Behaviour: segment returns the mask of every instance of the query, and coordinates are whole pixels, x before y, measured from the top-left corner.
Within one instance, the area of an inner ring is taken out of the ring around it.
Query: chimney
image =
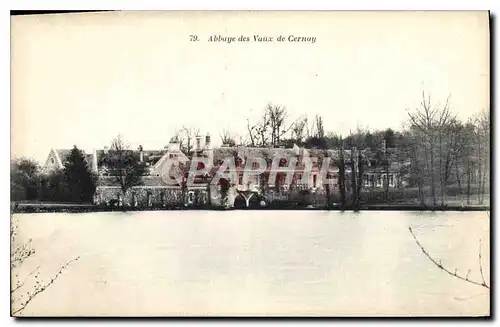
[[[211,143],[210,145],[211,139],[209,133],[207,133],[205,137],[205,147],[206,149],[210,149],[211,147]]]
[[[96,149],[93,149],[92,160],[92,170],[95,174],[96,173],[98,172],[98,168],[97,153]]]
[[[104,146],[104,153],[107,154],[108,154],[109,149],[108,146]]]
[[[213,165],[214,155],[214,149],[211,148],[210,139],[210,135],[207,133],[205,137],[205,142],[203,154],[206,158],[207,156],[210,165]]]
[[[144,161],[144,157],[143,146],[141,145],[140,144],[138,149],[140,153],[140,162],[143,163]]]
[[[200,151],[201,149],[201,140],[202,136],[198,135],[196,137],[195,149],[196,151]]]

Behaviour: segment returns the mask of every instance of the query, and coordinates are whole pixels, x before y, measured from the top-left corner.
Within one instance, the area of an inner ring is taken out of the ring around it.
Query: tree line
[[[345,198],[349,195],[351,199],[351,205],[359,204],[366,170],[375,163],[384,170],[383,187],[386,201],[389,193],[389,172],[391,164],[397,163],[399,175],[407,177],[409,186],[416,189],[415,196],[421,205],[445,205],[451,201],[450,196],[466,200],[467,204],[471,204],[473,197],[478,204],[483,204],[489,192],[490,166],[490,116],[489,108],[475,114],[464,121],[460,120],[452,110],[450,96],[441,104],[432,100],[430,95],[423,92],[419,106],[413,109],[408,109],[408,118],[400,130],[387,129],[379,130],[371,130],[358,127],[347,135],[325,131],[324,117],[317,115],[311,120],[305,115],[290,121],[286,107],[279,105],[268,104],[259,118],[254,121],[247,120],[247,131],[240,144],[249,147],[291,147],[295,144],[307,148],[339,150],[339,157],[334,164],[339,168],[338,188],[342,204],[346,203]],[[237,144],[236,137],[224,129],[221,135],[221,143],[230,146]],[[366,156],[367,150],[372,154],[371,159]]]
[[[24,200],[31,201],[36,200],[45,201],[68,202],[90,202],[95,191],[97,177],[91,171],[85,159],[83,152],[74,146],[65,160],[63,169],[54,171],[46,174],[35,160],[24,158],[16,159],[11,162],[11,199],[14,201],[20,201]]]
[[[291,121],[286,106],[268,104],[259,118],[253,121],[247,120],[246,134],[238,142],[228,129],[223,129],[220,135],[223,146],[233,146],[240,144],[249,147],[290,147],[294,145],[322,150],[337,149],[339,154],[333,163],[339,170],[337,187],[341,205],[348,203],[359,207],[364,190],[364,181],[369,167],[378,166],[385,172],[383,180],[384,200],[389,200],[389,172],[391,164],[397,163],[398,173],[409,181],[407,186],[415,188],[415,197],[421,205],[444,205],[449,202],[450,193],[464,199],[470,204],[473,198],[478,204],[483,204],[489,192],[490,166],[490,119],[489,110],[485,110],[461,122],[453,112],[449,98],[441,105],[434,103],[429,95],[423,92],[420,104],[417,108],[408,111],[408,119],[400,130],[387,129],[373,130],[358,128],[347,135],[326,131],[324,118],[317,114],[311,120],[305,115]],[[97,178],[91,171],[83,152],[75,146],[65,160],[64,169],[44,175],[36,162],[29,159],[19,159],[11,161],[11,194],[13,200],[32,200],[74,202],[90,202],[95,191]],[[132,186],[141,185],[141,176],[146,173],[146,168],[137,151],[133,151],[120,135],[111,142],[110,149],[98,165],[106,167],[106,174],[116,182],[124,193]],[[193,153],[195,137],[200,133],[198,129],[183,127],[174,135],[187,155]],[[329,185],[325,191],[331,192]]]
[[[86,161],[84,152],[74,146],[67,157],[63,159],[63,169],[45,172],[35,160],[25,158],[15,159],[11,162],[11,201],[42,201],[88,203],[92,202],[99,176],[92,171],[91,162]],[[103,172],[118,185],[123,193],[133,186],[142,184],[142,176],[146,174],[145,164],[141,161],[137,151],[133,151],[120,134],[112,140],[110,149],[100,160],[99,165],[105,167]]]

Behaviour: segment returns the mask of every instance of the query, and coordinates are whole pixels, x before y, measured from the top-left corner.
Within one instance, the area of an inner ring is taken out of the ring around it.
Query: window
[[[381,183],[381,176],[379,175],[377,175],[377,185],[380,185]]]
[[[391,175],[389,177],[389,184],[390,186],[394,186],[394,177],[395,176]]]
[[[313,187],[316,187],[317,181],[317,176],[315,173],[313,176]]]
[[[55,162],[54,158],[52,156],[50,159],[50,163],[53,165]]]
[[[243,175],[239,175],[238,180],[238,184],[242,185],[243,183]]]

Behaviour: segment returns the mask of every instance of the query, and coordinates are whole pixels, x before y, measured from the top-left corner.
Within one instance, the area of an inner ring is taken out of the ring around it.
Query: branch
[[[53,284],[58,277],[62,274],[63,270],[67,268],[68,267],[70,263],[79,259],[81,257],[76,257],[63,265],[55,276],[51,278],[49,282],[42,286],[40,286],[39,282],[34,286],[35,290],[31,293],[27,292],[28,297],[25,301],[20,303],[20,307],[12,312],[12,316],[20,312],[25,309],[28,304],[39,294],[46,290],[49,286]]]
[[[12,243],[11,262],[11,266],[12,268],[16,268],[20,266],[26,259],[35,253],[35,251],[31,246],[31,239],[25,244],[18,246],[14,244],[15,242],[13,237]]]
[[[436,266],[450,275],[461,280],[480,286],[490,289],[490,288],[485,282],[483,277],[483,279],[482,283],[478,282],[468,279],[468,275],[470,271],[470,268],[465,277],[461,276],[457,273],[457,269],[453,272],[446,268],[441,264],[441,261],[438,262],[433,258],[430,255],[421,244],[413,232],[412,228],[410,227],[409,226],[409,230],[418,245],[427,258],[429,258]],[[480,261],[480,266],[481,274],[482,276],[482,266]]]
[[[27,280],[29,276],[33,275],[34,273],[40,269],[40,266],[39,266],[36,268],[27,275],[21,283],[17,282],[15,287],[11,290],[11,294],[12,294],[23,286]]]
[[[486,285],[486,284],[483,273],[482,264],[481,246],[481,238],[479,241],[479,264],[480,272],[482,280],[482,285]]]

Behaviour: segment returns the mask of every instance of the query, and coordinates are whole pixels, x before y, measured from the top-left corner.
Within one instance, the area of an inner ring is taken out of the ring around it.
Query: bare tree
[[[191,153],[194,145],[195,137],[200,134],[199,133],[199,129],[195,129],[191,127],[189,127],[183,126],[181,130],[179,131],[177,135],[179,136],[180,140],[182,140],[180,146],[181,150],[187,154],[189,156]]]
[[[282,137],[289,131],[292,126],[286,126],[285,122],[287,117],[287,112],[284,106],[268,104],[267,109],[269,120],[271,132],[271,145],[275,146],[279,145]]]
[[[299,144],[303,142],[305,137],[306,137],[306,132],[307,122],[308,124],[307,116],[303,116],[296,120],[291,129],[291,136],[294,141]]]
[[[13,278],[11,285],[11,313],[15,316],[22,314],[23,310],[40,294],[48,289],[61,275],[71,263],[79,259],[79,256],[68,261],[61,266],[58,272],[47,280],[43,280],[40,275],[40,265],[21,278],[20,274],[21,268],[26,260],[34,255],[36,252],[32,245],[31,238],[26,243],[18,239],[18,224],[11,214],[11,226],[10,230],[11,244],[11,253],[10,258],[11,274]]]
[[[429,158],[427,168],[428,175],[430,176],[431,188],[431,195],[433,200],[433,204],[436,205],[436,182],[435,178],[436,172],[436,155],[439,159],[438,168],[439,177],[441,185],[441,197],[443,202],[444,189],[445,188],[442,169],[443,167],[442,163],[443,153],[442,133],[445,127],[453,117],[450,110],[449,97],[447,99],[445,105],[441,108],[432,104],[430,96],[426,96],[425,92],[422,92],[422,99],[420,105],[414,112],[408,112],[409,118],[412,126],[416,128],[422,133],[424,143],[426,146],[426,155],[428,152]],[[438,148],[436,151],[436,142]]]
[[[130,145],[123,139],[121,135],[119,135],[113,139],[109,150],[104,159],[105,166],[112,177],[120,186],[122,192],[124,195],[130,187],[142,184],[142,176],[144,175],[145,169],[144,163],[140,161],[139,154],[131,150],[130,149]]]
[[[225,145],[231,146],[235,146],[236,144],[235,139],[228,130],[224,129],[223,130],[223,131],[221,135],[220,134],[222,144]]]
[[[316,115],[315,120],[315,129],[316,133],[314,136],[318,138],[324,138],[325,136],[324,125],[322,116],[318,115]]]
[[[252,124],[247,119],[247,129],[250,140],[250,146],[265,146],[269,145],[274,146],[278,146],[283,136],[290,131],[294,124],[288,125],[286,124],[287,112],[284,106],[268,104],[262,116],[256,123]]]
[[[464,125],[459,121],[453,118],[445,129],[446,144],[445,145],[447,149],[444,155],[444,182],[447,183],[452,177],[453,169],[455,172],[455,178],[458,188],[459,198],[462,198],[462,177],[465,173],[462,165],[464,162],[465,157],[469,157],[467,153],[470,145],[470,138],[467,134],[467,131]]]
[[[251,146],[255,147],[256,146],[264,146],[268,144],[269,139],[269,135],[268,130],[270,125],[270,121],[269,116],[267,110],[265,110],[263,115],[255,124],[251,125],[249,120],[247,120],[247,126],[248,132],[251,142]]]
[[[489,179],[490,144],[489,146],[490,134],[490,122],[489,113],[483,111],[472,118],[475,136],[473,144],[476,150],[475,156],[476,158],[478,190],[478,203],[483,205],[485,190],[486,181]]]
[[[341,210],[344,210],[346,199],[346,194],[345,173],[345,163],[344,148],[342,136],[340,134],[339,138],[340,140],[339,157],[337,163],[338,169],[339,167],[338,186],[339,184],[340,202]]]
[[[426,158],[422,154],[424,150],[425,145],[420,141],[420,134],[418,131],[412,132],[408,131],[404,134],[408,144],[406,145],[410,162],[409,172],[410,178],[410,182],[417,185],[419,197],[420,202],[421,206],[425,206],[425,195],[424,191],[425,181],[425,172]]]

